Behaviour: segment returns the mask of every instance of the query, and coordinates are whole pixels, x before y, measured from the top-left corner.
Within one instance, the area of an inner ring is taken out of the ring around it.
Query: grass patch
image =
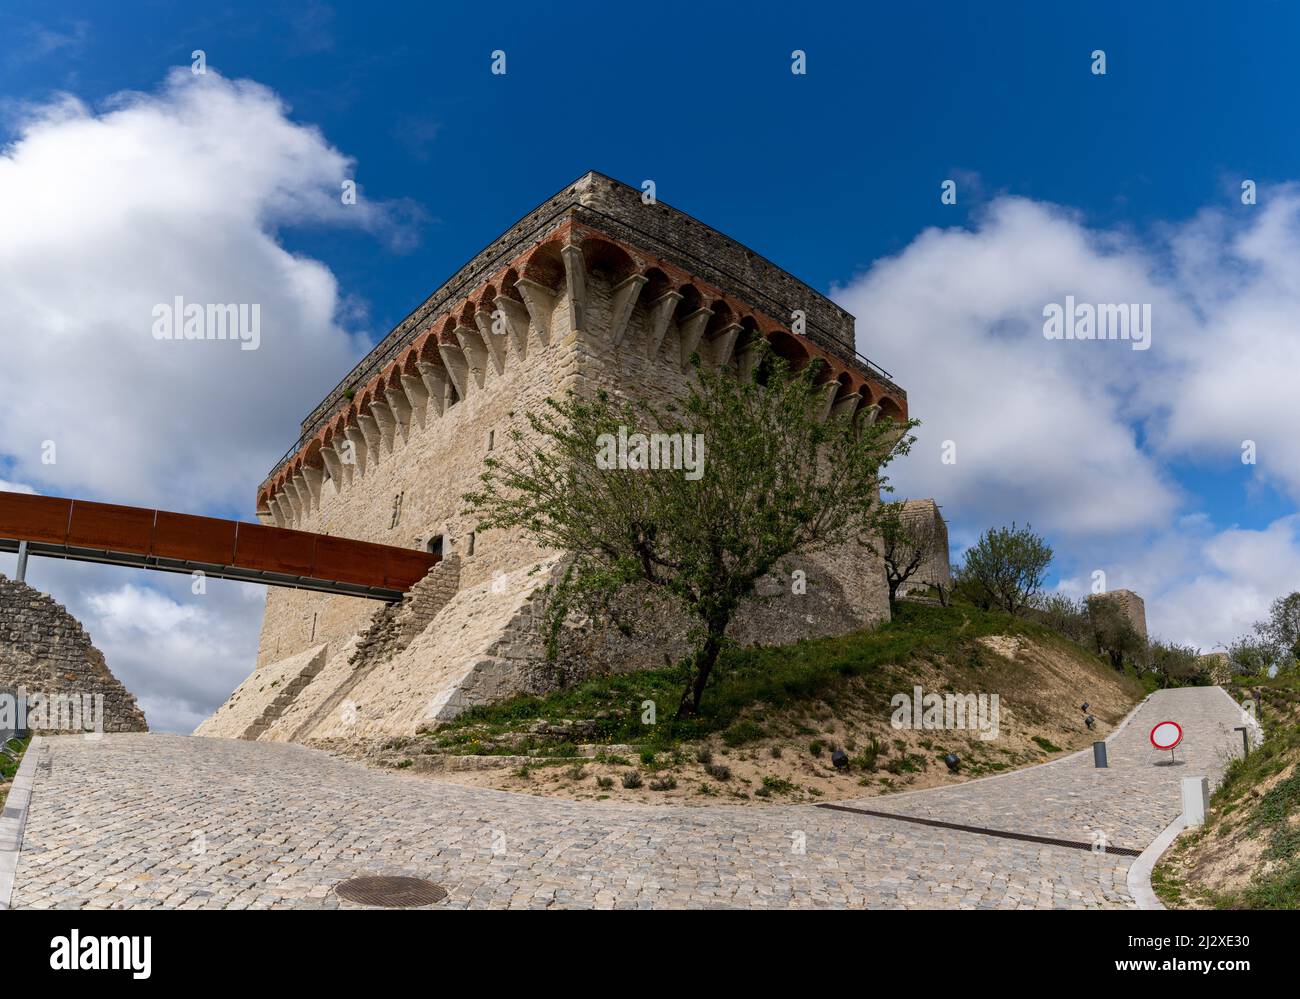
[[[476,707],[428,735],[443,752],[465,753],[499,733],[514,731],[533,721],[594,720],[594,743],[632,743],[658,752],[719,733],[726,746],[736,748],[770,735],[761,718],[747,717],[759,705],[775,714],[792,707],[824,704],[832,712],[851,679],[859,682],[858,697],[876,697],[885,705],[909,664],[917,660],[946,663],[955,683],[989,670],[991,659],[976,640],[993,635],[1017,635],[1080,653],[1080,648],[1040,625],[998,612],[985,612],[969,606],[935,607],[903,602],[892,620],[877,629],[774,647],[726,650],[704,695],[699,716],[679,720],[672,717],[686,679],[682,667],[676,666],[597,678],[545,696],[521,696],[497,704]],[[641,703],[647,699],[660,706],[657,725],[641,724]],[[544,755],[527,743],[488,752]]]
[[[1246,758],[1235,758],[1226,768],[1224,778],[1213,797],[1206,825],[1181,841],[1171,857],[1159,863],[1151,882],[1161,900],[1171,905],[1186,904],[1190,898],[1220,909],[1300,909],[1300,831],[1295,820],[1300,811],[1300,699],[1300,677],[1286,676],[1267,679],[1251,678],[1248,686],[1263,689],[1263,721],[1267,739]],[[1264,841],[1263,860],[1269,862],[1268,874],[1258,873],[1246,886],[1229,892],[1195,882],[1195,857],[1201,849],[1217,845],[1219,840],[1239,833]],[[1191,877],[1182,880],[1173,872],[1176,861],[1192,858]],[[1290,769],[1289,773],[1261,795],[1256,790]]]

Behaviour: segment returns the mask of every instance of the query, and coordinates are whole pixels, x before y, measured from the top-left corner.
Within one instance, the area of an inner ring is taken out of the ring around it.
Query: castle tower
[[[904,390],[854,351],[854,318],[823,296],[740,244],[667,205],[643,203],[641,191],[590,172],[535,209],[479,253],[382,340],[303,421],[300,439],[257,491],[258,516],[266,523],[457,556],[435,569],[405,612],[401,640],[393,640],[391,614],[357,598],[270,589],[257,661],[270,690],[295,682],[299,694],[276,710],[256,711],[259,738],[307,740],[368,733],[403,733],[513,691],[547,686],[535,643],[538,590],[560,553],[542,551],[524,537],[489,531],[479,538],[461,497],[477,485],[485,457],[508,443],[510,430],[530,431],[524,415],[549,397],[601,387],[652,396],[682,393],[694,351],[707,364],[745,369],[745,345],[756,331],[796,367],[818,357],[827,362],[823,416],[906,419]],[[881,565],[867,550],[857,549],[825,558],[809,574],[809,603],[741,615],[736,634],[743,641],[780,641],[865,627],[889,615]],[[681,622],[649,621],[639,644],[607,635],[586,634],[580,656],[621,668],[661,664],[685,630]]]

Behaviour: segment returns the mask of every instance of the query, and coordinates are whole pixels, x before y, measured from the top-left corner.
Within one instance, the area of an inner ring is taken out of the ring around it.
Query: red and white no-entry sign
[[[1150,741],[1154,747],[1160,750],[1172,750],[1182,741],[1183,733],[1180,725],[1173,721],[1162,721],[1154,726],[1149,734]]]

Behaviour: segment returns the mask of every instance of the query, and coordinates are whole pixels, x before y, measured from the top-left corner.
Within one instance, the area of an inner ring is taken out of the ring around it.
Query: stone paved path
[[[659,807],[561,801],[443,783],[432,779],[369,769],[298,746],[161,735],[114,735],[93,742],[72,736],[43,740],[12,902],[15,907],[122,908],[348,907],[331,890],[338,881],[361,874],[408,874],[431,878],[451,891],[440,907],[831,907],[1084,908],[1132,906],[1125,881],[1130,858],[936,828],[808,806],[734,807]],[[1097,827],[1116,845],[1141,849],[1178,814],[1180,777],[1204,772],[1214,780],[1240,740],[1236,707],[1218,688],[1156,693],[1111,742],[1112,770],[1094,773],[1089,752],[1039,767],[961,786],[856,802],[863,807],[1086,842]],[[1142,749],[1151,725],[1167,717],[1181,722],[1189,734],[1184,766],[1158,766],[1162,755]]]

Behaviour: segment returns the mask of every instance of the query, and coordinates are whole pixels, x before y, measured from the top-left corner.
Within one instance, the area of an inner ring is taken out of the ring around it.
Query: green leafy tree
[[[1098,652],[1108,657],[1115,670],[1122,670],[1126,663],[1131,663],[1140,670],[1146,667],[1146,643],[1116,601],[1103,594],[1088,597],[1089,619],[1093,636]]]
[[[1270,643],[1254,636],[1246,635],[1236,640],[1228,648],[1227,652],[1231,671],[1234,675],[1255,677],[1268,676],[1277,661],[1277,649]]]
[[[1209,672],[1206,664],[1201,661],[1199,650],[1186,646],[1156,641],[1150,644],[1150,666],[1161,688],[1205,685],[1209,684]]]
[[[1063,637],[1082,645],[1089,645],[1094,637],[1085,600],[1072,598],[1064,593],[1056,592],[1046,595],[1040,595],[1033,603],[1033,617],[1045,626]]]
[[[1268,619],[1255,625],[1255,630],[1260,639],[1274,650],[1276,664],[1279,671],[1295,670],[1300,660],[1300,592],[1293,592],[1272,602]]]
[[[1054,552],[1043,538],[1033,533],[1030,526],[1018,529],[1014,523],[1010,528],[990,528],[965,554],[963,563],[953,588],[975,605],[984,609],[997,607],[1011,614],[1019,614],[1037,598]]]
[[[683,662],[687,676],[677,715],[696,714],[738,606],[787,556],[803,556],[874,535],[880,516],[881,468],[910,448],[912,423],[852,421],[847,415],[823,420],[822,362],[813,362],[796,374],[759,338],[751,346],[759,358],[746,375],[703,367],[696,356],[686,397],[666,406],[601,392],[548,400],[544,411],[526,415],[533,435],[513,432],[511,453],[487,460],[479,489],[465,496],[470,514],[479,518],[481,528],[521,528],[545,548],[569,554],[561,580],[548,596],[546,622],[551,655],[571,610],[606,606],[627,586],[647,586],[669,595],[689,614],[694,652]],[[645,452],[631,448],[637,434],[703,442],[702,468],[640,468]],[[609,468],[611,441],[628,440],[627,460]]]

